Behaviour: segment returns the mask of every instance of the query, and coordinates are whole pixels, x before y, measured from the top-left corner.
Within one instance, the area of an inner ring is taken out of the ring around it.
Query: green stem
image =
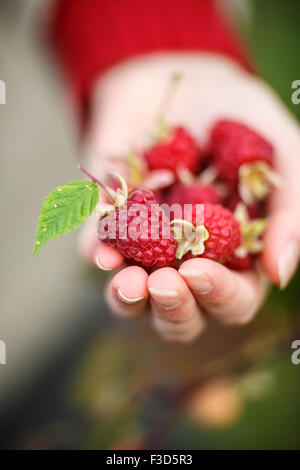
[[[112,196],[107,189],[103,183],[101,182],[96,178],[87,170],[81,165],[79,164],[78,166],[80,170],[84,173],[90,178],[92,182],[96,184],[102,189],[109,200],[113,205],[115,201]]]
[[[157,121],[162,120],[164,120],[166,114],[172,101],[173,101],[174,95],[178,87],[178,84],[182,78],[182,75],[179,73],[174,73],[171,77],[165,92],[162,98],[157,115]]]

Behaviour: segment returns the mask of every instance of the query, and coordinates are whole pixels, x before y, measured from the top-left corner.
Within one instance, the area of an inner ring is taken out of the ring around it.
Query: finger
[[[264,249],[261,257],[263,266],[270,279],[272,280],[282,288],[286,286],[292,277],[296,269],[299,259],[299,239],[297,233],[297,228],[294,226],[295,222],[295,217],[294,215],[284,211],[280,211],[271,218],[269,226],[264,237]]]
[[[273,215],[271,216],[268,228],[264,236],[264,248],[261,257],[263,267],[270,279],[282,288],[286,287],[293,275],[297,267],[299,259],[299,230],[297,222],[296,212],[281,208],[273,212]]]
[[[97,234],[96,227],[97,219],[96,215],[92,215],[86,222],[80,234],[78,242],[78,248],[81,255],[91,264],[100,269],[107,271],[118,268],[123,264],[124,258],[118,250],[107,245],[99,241]]]
[[[136,317],[142,315],[146,309],[148,298],[147,282],[148,276],[146,272],[141,268],[136,266],[132,266],[124,269],[117,273],[109,284],[106,296],[108,304],[114,313],[120,316],[130,318]]]
[[[267,286],[267,281],[262,272],[248,272],[243,274],[233,271],[218,263],[207,259],[194,258],[183,263],[178,271],[183,277],[200,305],[210,315],[219,321],[225,324],[237,325],[246,323],[253,317],[261,302],[265,294]]]
[[[148,288],[150,295],[150,300],[153,312],[153,318],[154,326],[164,339],[184,343],[190,342],[196,338],[204,328],[205,324],[204,318],[200,311],[192,294],[185,282],[175,269],[171,268],[162,268],[152,273],[148,279]]]
[[[281,188],[273,189],[270,196],[269,207],[270,218],[269,225],[264,237],[264,249],[261,258],[263,267],[270,279],[282,288],[286,286],[292,277],[298,264],[299,256],[299,249],[300,231],[299,227],[300,217],[299,211],[300,199],[300,195],[298,178],[299,172],[299,160],[298,156],[300,142],[299,135],[299,130],[291,119],[281,122],[281,127],[282,131],[274,134],[274,140],[276,152],[276,169],[280,175],[282,180]]]
[[[124,262],[124,258],[122,254],[116,249],[99,242],[95,250],[94,255],[92,259],[95,265],[100,269],[108,271],[119,268]]]

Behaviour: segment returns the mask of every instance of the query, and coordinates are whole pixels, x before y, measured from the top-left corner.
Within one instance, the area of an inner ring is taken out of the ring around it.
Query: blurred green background
[[[19,325],[18,347],[11,351],[6,369],[0,369],[0,391],[8,390],[9,399],[3,399],[0,414],[0,448],[161,448],[184,449],[300,449],[299,421],[300,413],[300,367],[291,363],[291,342],[300,338],[300,272],[284,292],[273,290],[262,312],[254,323],[238,332],[216,332],[223,338],[218,345],[218,360],[212,354],[209,333],[202,338],[200,351],[195,347],[179,347],[162,344],[143,320],[133,325],[114,320],[98,298],[99,284],[103,289],[104,276],[85,267],[74,260],[75,242],[73,235],[45,253],[34,266],[30,257],[19,252],[20,245],[15,237],[21,224],[25,252],[31,252],[32,232],[41,199],[45,192],[45,179],[34,181],[32,193],[22,181],[16,200],[23,194],[31,213],[21,214],[17,225],[12,217],[7,219],[10,259],[3,258],[7,267],[6,280],[11,278],[11,290],[5,287],[4,292],[9,302],[9,316],[13,325]],[[49,190],[71,177],[70,172],[77,151],[75,126],[68,111],[59,80],[46,60],[39,30],[44,1],[29,1],[30,8],[24,8],[24,2],[3,0],[0,38],[1,78],[8,82],[9,102],[0,116],[2,125],[1,154],[15,158],[15,166],[4,165],[4,175],[13,181],[16,165],[27,178],[30,173],[47,174]],[[260,74],[278,93],[295,116],[300,119],[300,107],[291,103],[292,82],[300,78],[299,31],[300,1],[240,0],[227,3],[249,46]],[[7,335],[7,344],[13,344],[15,330],[8,330],[4,315],[0,324],[0,339],[4,330]],[[26,148],[29,156],[43,154],[43,159],[19,161]],[[41,98],[35,102],[27,101],[32,85]],[[14,62],[5,50],[5,44],[10,46]],[[55,169],[52,158],[60,167],[60,180]],[[66,264],[58,270],[57,266],[63,256]],[[18,274],[22,285],[16,294]],[[198,371],[198,359],[205,365]],[[49,272],[42,271],[45,264]],[[15,78],[23,73],[22,80]],[[18,272],[12,270],[18,264]]]
[[[289,0],[285,2],[276,2],[269,0],[255,0],[250,2],[251,7],[252,17],[248,24],[244,24],[244,34],[252,52],[260,74],[277,92],[294,115],[300,118],[300,106],[294,105],[291,101],[291,85],[294,80],[298,79],[300,70],[300,58],[298,49],[300,37],[299,36],[299,18],[300,6],[298,0]]]

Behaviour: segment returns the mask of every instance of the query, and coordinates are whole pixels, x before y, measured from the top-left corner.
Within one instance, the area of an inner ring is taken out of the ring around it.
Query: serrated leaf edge
[[[90,190],[95,188],[99,189],[96,184],[92,182],[83,180],[85,181],[74,181],[63,186],[60,186],[51,191],[45,199],[40,213],[36,232],[34,249],[33,250],[32,255],[34,255],[47,243],[53,239],[55,239],[63,235],[79,228],[80,224],[73,228],[61,234],[57,234],[45,242],[41,244],[39,240],[37,240],[39,229],[44,224],[40,224],[41,220],[44,206],[50,197],[53,193],[62,191],[64,187],[76,183],[82,183],[88,185]],[[99,200],[99,192],[98,197],[93,206],[89,208],[89,213],[84,218],[81,223],[83,223],[86,218],[92,213],[96,206]],[[54,202],[54,207],[57,207]],[[78,198],[81,196],[79,194]]]

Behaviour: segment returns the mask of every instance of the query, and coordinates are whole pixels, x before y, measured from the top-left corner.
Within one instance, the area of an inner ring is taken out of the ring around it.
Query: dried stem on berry
[[[134,152],[130,149],[127,149],[126,153],[127,155],[129,167],[129,174],[130,172],[129,179],[131,184],[136,186],[137,185],[142,182],[142,177],[138,162],[137,157]]]
[[[261,252],[263,248],[263,240],[260,238],[266,229],[268,224],[268,219],[266,218],[256,219],[250,220],[247,209],[243,203],[239,203],[236,208],[234,213],[235,219],[239,222],[241,231],[242,237],[241,245],[235,250],[235,255],[240,258],[243,258],[249,254],[257,254]]]
[[[269,193],[272,186],[279,188],[282,186],[282,179],[269,165],[262,161],[255,161],[257,162],[246,163],[240,166],[239,171],[239,192],[242,199],[247,205],[252,205],[258,200],[264,200]]]
[[[186,220],[174,219],[169,225],[175,225],[173,229],[178,246],[176,254],[177,259],[181,260],[183,256],[191,250],[192,256],[198,256],[204,253],[205,249],[204,242],[209,239],[209,234],[205,226],[203,225],[196,226],[192,223]],[[187,234],[185,229],[188,229],[189,233]],[[185,230],[183,235],[182,230]]]

